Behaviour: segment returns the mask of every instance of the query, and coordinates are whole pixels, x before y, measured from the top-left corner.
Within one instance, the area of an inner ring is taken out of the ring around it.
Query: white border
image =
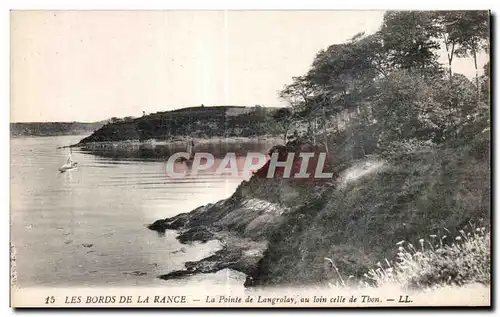
[[[261,0],[227,1],[210,1],[194,0],[172,1],[134,0],[88,0],[84,1],[58,0],[45,1],[28,0],[2,1],[0,5],[2,9],[0,28],[1,43],[5,45],[0,52],[1,56],[2,104],[0,116],[3,120],[1,127],[2,162],[0,166],[2,190],[1,195],[3,220],[1,224],[5,227],[2,231],[2,257],[0,261],[2,268],[2,274],[0,274],[2,290],[2,313],[13,314],[13,310],[9,309],[8,265],[9,219],[9,144],[10,140],[9,129],[9,9],[81,9],[85,10],[96,9],[106,10],[117,9],[125,10],[174,9],[237,9],[292,10],[297,9],[320,10],[334,10],[399,9],[411,10],[468,9],[492,9],[494,14],[497,13],[496,7],[498,2],[480,0],[444,2],[422,0],[413,2],[395,1],[372,1],[366,0],[332,1],[328,2],[316,0],[296,1],[292,0],[282,1]],[[456,311],[435,313],[421,312],[430,317],[445,314],[455,314]],[[274,314],[288,314],[292,311],[275,311]],[[164,311],[174,315],[182,313],[182,311]],[[99,316],[105,312],[90,311],[90,313]],[[499,113],[495,110],[495,122],[499,120]],[[376,314],[385,315],[389,312],[375,311]],[[144,311],[132,313],[138,316],[143,315]],[[498,228],[498,216],[496,216],[495,228]],[[215,316],[221,312],[217,311],[209,313]],[[340,311],[333,311],[334,314],[345,313]],[[240,314],[245,315],[252,313],[248,311]],[[331,314],[331,311],[323,311],[324,314]],[[492,88],[498,88],[495,81]],[[498,139],[498,130],[494,137]],[[112,311],[119,314],[123,311]],[[392,313],[400,314],[400,310]],[[468,315],[476,314],[468,311]],[[412,312],[404,310],[405,314]],[[233,310],[225,313],[235,313]],[[362,313],[359,309],[356,313]],[[496,198],[497,189],[494,194]],[[301,310],[296,313],[303,313]]]
[[[135,10],[138,9],[254,9],[263,10],[267,9],[280,10],[315,9],[356,10],[382,10],[389,9],[420,10],[459,9],[463,10],[478,9],[487,9],[491,8],[491,2],[485,1],[454,1],[453,4],[442,2],[429,0],[410,2],[354,0],[344,1],[326,1],[316,0],[298,1],[294,0],[284,1],[262,0],[255,0],[251,1],[247,0],[239,1],[217,0],[208,1],[196,0],[171,1],[135,0],[92,0],[86,1],[64,0],[36,1],[37,0],[18,0],[9,5],[9,9],[127,9]]]

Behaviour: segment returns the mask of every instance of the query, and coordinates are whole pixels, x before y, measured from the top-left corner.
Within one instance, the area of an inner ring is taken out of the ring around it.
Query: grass
[[[362,279],[355,281],[351,275],[346,279],[341,274],[331,259],[325,258],[331,265],[336,274],[335,283],[330,283],[330,287],[353,286],[353,283],[365,287],[378,287],[390,285],[396,285],[408,289],[421,289],[448,286],[462,286],[468,284],[478,284],[489,285],[491,280],[490,231],[485,227],[479,227],[470,223],[467,227],[459,231],[459,235],[452,239],[447,236],[430,235],[428,239],[421,238],[415,245],[407,241],[399,241],[396,245],[398,252],[394,261],[387,260],[377,263],[376,267],[369,270]],[[453,241],[447,243],[448,239]]]
[[[341,171],[378,158],[384,159],[384,168],[362,176],[341,186],[334,182],[330,184],[299,184],[282,182],[278,179],[254,179],[240,186],[234,195],[244,199],[255,198],[285,205],[287,209],[272,231],[266,231],[265,239],[270,243],[255,275],[262,286],[277,285],[302,285],[323,284],[336,279],[339,284],[357,284],[360,280],[370,285],[377,285],[377,277],[370,278],[369,271],[395,274],[404,267],[402,261],[411,256],[411,263],[418,266],[411,279],[409,268],[397,275],[399,285],[422,287],[426,284],[448,283],[447,278],[451,276],[450,283],[459,284],[478,279],[479,273],[472,273],[474,268],[463,269],[457,266],[468,266],[483,260],[463,256],[466,239],[458,232],[471,220],[485,218],[482,227],[490,228],[490,169],[487,136],[481,135],[472,141],[450,146],[446,144],[430,147],[419,144],[395,151],[386,158],[378,154],[355,160],[346,155],[342,143],[331,150],[338,162],[333,165]],[[397,254],[401,245],[405,258],[399,259]],[[392,260],[381,263],[382,267],[372,265],[385,258]],[[395,243],[402,239],[407,240],[395,247]],[[423,238],[423,251],[419,240]],[[460,235],[460,240],[455,240],[455,235]],[[341,279],[334,267],[338,267]],[[449,228],[451,232],[446,232],[443,227]],[[478,250],[474,250],[471,255],[477,254]],[[325,257],[330,258],[334,265],[328,261]]]

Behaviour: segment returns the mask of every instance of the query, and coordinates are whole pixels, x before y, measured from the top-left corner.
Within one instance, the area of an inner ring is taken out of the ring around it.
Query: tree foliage
[[[490,102],[483,96],[489,94],[489,67],[481,78],[477,75],[475,86],[466,76],[452,73],[453,56],[472,58],[477,72],[477,53],[488,48],[489,28],[489,14],[485,11],[389,11],[384,15],[383,24],[378,31],[370,35],[359,33],[346,42],[332,45],[317,53],[308,72],[302,76],[294,77],[292,83],[284,87],[279,95],[289,103],[294,114],[293,120],[308,126],[313,140],[320,136],[325,144],[334,139],[332,134],[341,129],[350,130],[350,126],[376,126],[377,136],[380,148],[394,141],[415,140],[442,143],[456,136],[462,125],[478,117],[478,113],[485,111],[485,103]],[[439,61],[440,50],[443,46],[448,53],[448,75]],[[338,119],[347,120],[340,128]]]
[[[433,13],[429,11],[390,11],[385,14],[383,25],[380,31],[389,62],[392,67],[403,69],[437,70],[440,68],[436,51],[440,46],[437,39],[440,29],[435,26]]]

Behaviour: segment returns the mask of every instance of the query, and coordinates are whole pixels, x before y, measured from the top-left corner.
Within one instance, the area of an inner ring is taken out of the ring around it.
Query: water
[[[206,285],[230,283],[242,285],[244,278],[240,273],[226,270],[213,274],[203,274],[180,280],[164,281],[156,277],[174,270],[182,269],[185,261],[198,260],[211,254],[221,246],[215,241],[182,245],[175,238],[175,232],[169,230],[163,236],[145,227],[158,219],[172,216],[230,196],[243,179],[214,175],[212,171],[179,180],[166,176],[164,160],[149,156],[142,160],[140,155],[120,157],[115,154],[106,155],[106,151],[99,153],[73,149],[72,159],[79,163],[79,169],[62,174],[57,169],[65,163],[70,150],[56,147],[75,143],[84,136],[11,138],[11,242],[16,248],[17,287],[48,286],[52,287],[113,285],[120,286],[177,285],[199,283]],[[269,144],[252,146],[265,151]]]

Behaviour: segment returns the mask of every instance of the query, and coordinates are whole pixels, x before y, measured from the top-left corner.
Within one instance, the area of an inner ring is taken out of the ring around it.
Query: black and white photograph
[[[449,10],[10,10],[10,179],[10,303],[12,307],[120,307],[293,308],[316,307],[344,308],[448,306],[491,307],[491,111],[490,66],[492,17],[490,10]]]

